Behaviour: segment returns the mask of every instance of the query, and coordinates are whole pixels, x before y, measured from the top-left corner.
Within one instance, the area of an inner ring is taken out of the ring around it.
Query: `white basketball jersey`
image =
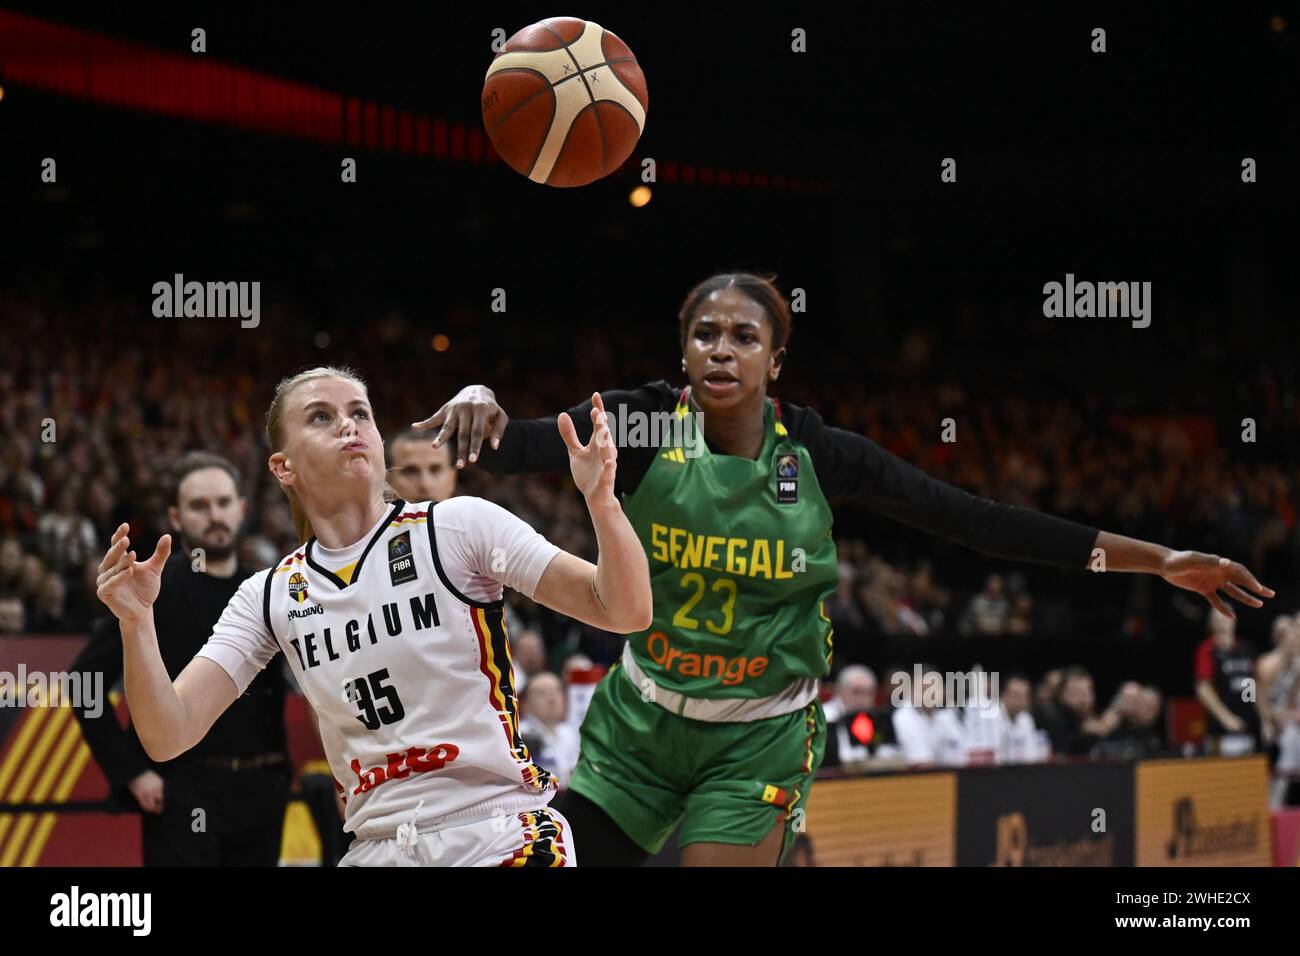
[[[535,765],[519,734],[516,697],[501,600],[485,603],[463,596],[447,577],[439,558],[431,504],[397,502],[366,546],[346,581],[313,560],[313,542],[284,559],[264,578],[263,617],[319,719],[323,744],[346,804],[346,827],[362,838],[387,833],[408,820],[421,800],[420,821],[467,811],[479,816],[539,808],[554,796],[553,776]]]

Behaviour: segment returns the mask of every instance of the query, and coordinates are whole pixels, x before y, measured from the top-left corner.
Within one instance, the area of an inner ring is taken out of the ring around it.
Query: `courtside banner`
[[[1081,763],[962,769],[958,774],[956,863],[961,866],[1064,866],[1071,867],[1132,865],[1134,858],[1134,801],[1132,764]]]
[[[952,772],[923,774],[895,775],[871,779],[817,780],[808,798],[805,831],[792,852],[809,866],[951,866],[955,863],[954,845],[957,799],[957,776]]]
[[[1136,768],[1137,808],[1137,864],[1144,866],[1268,866],[1272,863],[1271,820],[1268,802],[1268,769],[1266,757],[1261,755],[1244,757],[1143,761]]]

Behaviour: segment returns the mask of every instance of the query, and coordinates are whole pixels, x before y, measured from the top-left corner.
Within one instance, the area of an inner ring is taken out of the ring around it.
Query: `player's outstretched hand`
[[[1225,594],[1251,607],[1260,608],[1263,602],[1244,588],[1269,599],[1275,595],[1273,589],[1263,586],[1246,567],[1227,558],[1194,551],[1178,551],[1170,554],[1160,571],[1161,576],[1171,584],[1201,594],[1217,611],[1230,618],[1235,618],[1235,613],[1218,592],[1222,590]]]
[[[601,396],[593,392],[591,416],[593,428],[591,440],[585,446],[579,441],[573,421],[567,413],[561,413],[557,419],[557,425],[568,449],[572,476],[577,486],[589,502],[605,495],[613,496],[616,467],[617,451],[609,430],[607,417]]]
[[[453,459],[457,469],[463,468],[466,463],[477,461],[484,437],[488,437],[493,448],[497,448],[509,420],[508,416],[497,402],[493,390],[484,385],[472,385],[464,388],[429,418],[410,424],[413,430],[422,431],[441,426],[432,443],[434,447],[439,447],[445,442],[455,440]]]
[[[149,612],[159,593],[162,569],[171,552],[171,535],[164,535],[159,540],[153,556],[146,562],[137,562],[135,551],[129,551],[128,525],[124,523],[118,527],[113,536],[110,548],[98,566],[97,595],[119,620],[125,622],[138,620]]]

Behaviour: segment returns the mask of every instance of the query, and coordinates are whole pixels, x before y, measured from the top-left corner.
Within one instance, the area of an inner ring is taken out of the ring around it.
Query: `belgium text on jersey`
[[[16,674],[0,670],[0,707],[34,707],[67,705],[83,711],[92,719],[101,716],[103,709],[103,672],[97,672],[32,672],[28,672],[24,663],[20,663]]]
[[[151,930],[151,893],[81,893],[78,886],[73,885],[69,893],[56,893],[51,898],[50,924],[55,927],[130,927],[134,936],[148,936]]]
[[[303,636],[301,642],[297,636],[289,639],[303,670],[316,667],[322,663],[318,655],[322,648],[329,661],[338,660],[341,655],[335,645],[331,627],[323,627],[319,636],[314,631]],[[379,639],[375,624],[373,611],[366,616],[364,634],[361,621],[355,618],[347,621],[343,631],[343,646],[347,652],[354,653],[361,649],[364,636],[370,645],[377,644]],[[434,593],[430,593],[409,599],[410,621],[416,631],[440,626]],[[403,632],[403,620],[398,602],[382,604],[382,615],[385,629],[389,637],[397,637]]]
[[[188,317],[215,318],[240,317],[242,328],[257,328],[260,324],[260,281],[201,282],[195,281],[185,282],[183,274],[177,273],[171,283],[164,281],[156,282],[151,289],[155,297],[152,309],[154,316],[160,318],[175,318]]]
[[[1106,282],[1076,281],[1073,273],[1067,273],[1065,284],[1054,281],[1046,283],[1043,287],[1044,300],[1043,315],[1049,318],[1096,318],[1119,317],[1132,319],[1131,325],[1135,328],[1147,328],[1151,321],[1152,282]]]

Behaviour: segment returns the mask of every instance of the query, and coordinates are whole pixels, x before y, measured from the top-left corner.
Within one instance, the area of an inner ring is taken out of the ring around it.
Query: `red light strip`
[[[0,80],[78,99],[194,121],[319,142],[480,165],[502,162],[479,126],[470,127],[234,65],[205,56],[173,53],[0,9]],[[663,182],[693,185],[819,192],[837,189],[838,183],[723,169],[665,160],[657,164]],[[641,169],[636,156],[625,162],[618,172]]]

